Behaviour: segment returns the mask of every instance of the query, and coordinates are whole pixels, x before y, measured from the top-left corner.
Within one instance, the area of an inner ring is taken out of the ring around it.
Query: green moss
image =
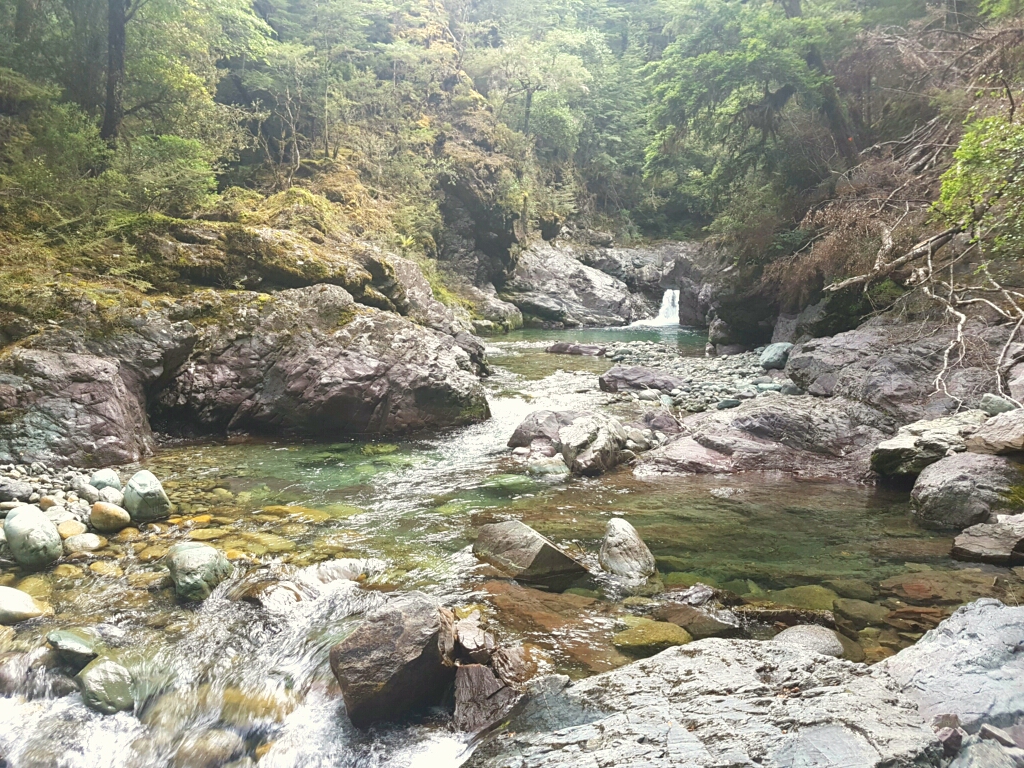
[[[1009,505],[1016,509],[1020,509],[1024,508],[1024,484],[1013,486],[1005,493],[1003,495]]]

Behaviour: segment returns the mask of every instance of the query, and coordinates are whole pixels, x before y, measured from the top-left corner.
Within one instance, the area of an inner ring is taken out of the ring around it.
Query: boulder
[[[554,446],[556,451],[561,451],[558,435],[559,428],[570,424],[582,414],[575,412],[566,411],[558,412],[546,411],[536,411],[528,415],[516,429],[507,444],[509,448],[531,447],[536,440]]]
[[[890,680],[868,673],[864,667],[783,644],[740,640],[708,639],[669,649],[655,656],[569,685],[568,678],[548,677],[533,682],[527,699],[515,711],[506,730],[480,746],[464,765],[468,768],[505,768],[513,754],[516,768],[579,768],[583,766],[629,766],[706,768],[725,765],[798,766],[886,766],[939,765],[941,747],[913,705],[897,698]]]
[[[950,454],[964,452],[967,448],[967,438],[987,421],[987,415],[982,410],[966,410],[950,416],[918,421],[900,428],[896,436],[880,443],[871,454],[871,468],[879,474],[894,477],[919,475],[924,468]]]
[[[457,667],[455,679],[455,698],[454,725],[460,731],[475,733],[498,723],[511,709],[520,698],[520,694],[514,689],[506,685],[489,667],[478,664],[470,664]]]
[[[881,605],[856,598],[837,598],[832,605],[835,613],[853,624],[858,630],[870,624],[881,624],[889,614],[889,609]]]
[[[67,555],[90,553],[101,549],[107,545],[107,540],[104,538],[92,533],[82,533],[65,538],[63,542],[64,550]]]
[[[762,368],[766,370],[784,370],[790,353],[794,345],[788,342],[776,342],[767,346],[760,356],[759,361]]]
[[[117,506],[123,506],[125,504],[124,497],[124,493],[116,488],[108,486],[101,489],[97,492],[97,497],[98,501]]]
[[[480,286],[466,285],[459,286],[459,293],[468,299],[472,304],[475,311],[472,321],[473,327],[477,333],[486,334],[506,332],[522,328],[523,324],[523,316],[518,307],[499,298],[493,284],[487,282]]]
[[[991,393],[987,393],[982,396],[978,407],[988,415],[993,416],[1019,408],[1016,404],[1004,397]]]
[[[565,463],[573,474],[587,476],[599,475],[615,467],[626,458],[625,447],[627,439],[624,429],[617,419],[596,414],[587,413],[578,417],[570,424],[559,429],[558,440]]]
[[[630,620],[628,628],[613,635],[612,642],[617,649],[634,657],[651,656],[673,646],[684,645],[691,642],[693,638],[688,632],[677,624],[644,618]]]
[[[967,440],[967,447],[969,451],[985,454],[1010,454],[1024,451],[1024,409],[1016,409],[993,416]]]
[[[612,518],[607,524],[605,534],[599,554],[599,563],[604,570],[632,582],[642,582],[655,573],[655,561],[654,557],[633,526],[622,518]]]
[[[584,566],[560,550],[550,541],[519,520],[483,525],[473,546],[473,553],[479,558],[504,571],[517,580],[546,587],[560,591],[588,573]]]
[[[378,722],[398,719],[409,713],[439,702],[455,677],[455,669],[449,665],[444,649],[451,640],[445,636],[452,631],[445,621],[439,602],[423,593],[413,592],[390,600],[382,607],[368,614],[360,625],[330,652],[331,668],[341,687],[348,715],[354,725],[363,728]]]
[[[172,505],[159,480],[149,470],[140,470],[129,480],[124,493],[124,507],[134,522],[150,522],[166,518],[171,513]]]
[[[97,502],[91,506],[89,521],[90,525],[97,530],[106,533],[117,532],[132,524],[132,519],[128,511],[119,506],[102,502]]]
[[[118,491],[122,490],[122,485],[121,480],[117,472],[110,468],[103,468],[93,473],[89,481],[89,485],[93,486],[98,491],[108,487],[113,488]]]
[[[511,279],[505,282],[500,291],[501,298],[517,306],[528,320],[544,323],[559,323],[570,327],[589,326],[621,326],[645,317],[649,308],[642,298],[634,296],[623,281],[578,262],[570,251],[542,243],[536,243],[527,248],[520,256]]]
[[[681,378],[643,367],[627,367],[615,366],[599,378],[599,386],[602,391],[611,393],[631,391],[656,390],[667,392],[686,386],[686,382]]]
[[[27,593],[20,590],[5,586],[0,586],[0,625],[8,626],[39,617],[51,611],[48,605],[37,600]]]
[[[4,477],[0,477],[0,502],[18,502],[16,501],[28,502],[34,491],[33,486],[29,483]]]
[[[312,436],[394,433],[475,423],[489,416],[487,401],[470,356],[453,337],[416,324],[393,313],[357,306],[346,290],[329,284],[282,291],[269,296],[253,293],[210,296],[221,321],[204,327],[196,352],[154,404],[154,418],[166,429],[181,431],[183,427],[198,433],[250,432]]]
[[[54,650],[62,661],[77,670],[81,670],[100,654],[103,649],[103,643],[94,633],[86,629],[76,628],[55,630],[47,634],[46,638],[47,642]]]
[[[899,685],[902,698],[914,703],[926,721],[930,722],[953,714],[968,733],[976,733],[984,723],[1003,728],[1015,725],[1024,715],[1024,658],[1018,649],[1024,646],[1024,607],[1010,607],[992,599],[981,599],[959,609],[935,629],[928,632],[914,645],[883,661],[875,669],[887,675]]]
[[[599,345],[577,344],[565,342],[558,342],[545,349],[546,353],[582,356],[590,356],[599,357],[604,356],[606,352],[606,348]]]
[[[840,658],[844,655],[844,647],[834,630],[814,624],[792,626],[784,630],[773,638],[774,642],[801,648],[820,654]]]
[[[28,568],[42,568],[55,562],[63,555],[63,543],[56,526],[47,515],[35,507],[26,506],[10,511],[4,522],[3,530],[7,543],[14,558],[21,565]]]
[[[923,526],[941,529],[961,529],[988,521],[993,514],[1014,512],[1015,505],[1010,495],[1012,487],[1022,482],[1018,465],[1003,457],[971,453],[961,453],[948,456],[925,468],[917,479],[911,494],[911,503],[914,516]]]
[[[112,714],[133,709],[135,704],[134,686],[132,676],[128,669],[109,656],[99,656],[87,665],[76,677],[83,700],[87,706],[105,714]]]
[[[967,561],[984,562],[1006,566],[1024,563],[1024,514],[1016,515],[998,515],[995,522],[976,524],[966,529],[955,538],[951,554],[954,558]]]
[[[222,552],[208,545],[197,542],[183,542],[174,545],[167,551],[166,560],[176,594],[180,599],[193,601],[206,599],[219,584],[231,574],[232,566]]]

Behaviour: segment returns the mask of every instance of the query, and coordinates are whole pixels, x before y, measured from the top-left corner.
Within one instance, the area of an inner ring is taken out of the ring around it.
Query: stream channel
[[[604,359],[545,354],[551,341],[597,342],[654,341],[676,347],[683,356],[703,355],[703,338],[682,328],[650,326],[616,330],[522,331],[490,342],[494,373],[486,380],[493,417],[486,423],[412,440],[314,444],[237,441],[169,446],[144,464],[164,481],[178,512],[156,537],[117,544],[121,554],[104,573],[81,567],[35,577],[30,587],[54,606],[56,614],[18,632],[17,646],[33,649],[55,628],[89,625],[153,682],[150,697],[133,712],[101,715],[84,706],[80,697],[0,698],[0,748],[10,767],[218,766],[204,761],[202,735],[212,728],[237,734],[260,768],[340,766],[445,768],[460,765],[471,748],[468,738],[452,731],[443,712],[412,722],[359,732],[350,725],[327,661],[329,648],[390,591],[420,589],[453,606],[478,605],[500,640],[532,643],[544,668],[579,678],[629,662],[610,642],[620,616],[630,610],[611,584],[550,598],[502,580],[475,559],[469,548],[480,524],[519,518],[594,565],[606,522],[612,516],[626,516],[650,546],[668,589],[703,581],[743,594],[766,595],[805,585],[864,583],[879,601],[902,594],[878,588],[884,580],[932,573],[933,590],[915,602],[949,609],[984,592],[992,574],[964,570],[947,557],[950,540],[913,525],[904,493],[851,484],[799,481],[779,476],[707,476],[637,480],[627,466],[596,479],[530,477],[505,445],[522,418],[536,409],[597,409],[635,419],[637,406],[599,391],[596,377],[612,364]],[[179,605],[170,590],[154,585],[167,544],[189,538],[210,542],[238,561],[283,574],[332,557],[379,558],[383,567],[364,584],[332,581],[312,596],[284,598],[263,608],[231,597],[240,585],[241,569],[201,605]],[[875,632],[892,646],[910,644],[916,635],[886,626]]]

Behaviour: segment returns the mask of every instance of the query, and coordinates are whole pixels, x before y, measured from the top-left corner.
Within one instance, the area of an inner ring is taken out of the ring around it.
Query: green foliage
[[[107,173],[112,186],[123,196],[126,209],[137,211],[182,216],[204,205],[217,187],[212,165],[213,157],[209,149],[196,139],[187,139],[176,136],[139,137],[121,144]]]
[[[961,227],[972,233],[977,241],[997,253],[1019,256],[1024,252],[1024,126],[1012,123],[1003,117],[986,117],[970,122],[954,155],[955,163],[943,176],[938,211],[940,215],[949,225]]]

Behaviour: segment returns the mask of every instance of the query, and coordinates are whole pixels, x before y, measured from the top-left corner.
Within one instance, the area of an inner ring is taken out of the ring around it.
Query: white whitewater
[[[668,289],[664,293],[659,313],[656,318],[642,320],[632,323],[632,326],[646,326],[650,327],[673,326],[679,326],[679,306],[680,290]]]

